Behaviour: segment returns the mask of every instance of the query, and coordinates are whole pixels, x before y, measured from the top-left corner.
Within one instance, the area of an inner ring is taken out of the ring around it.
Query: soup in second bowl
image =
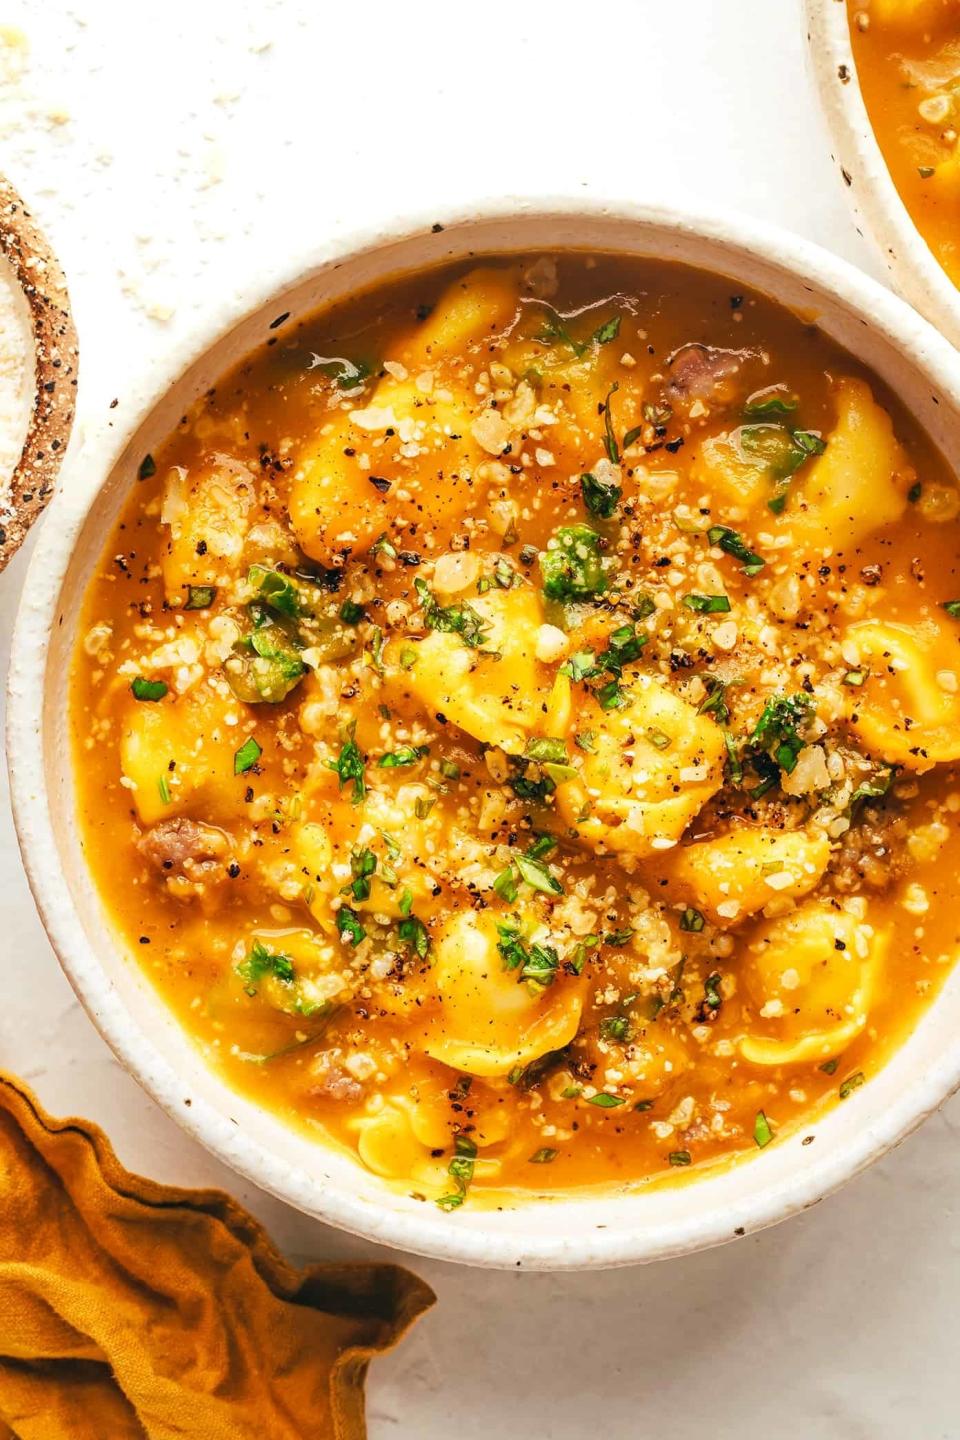
[[[204,1054],[247,1094],[420,1197],[453,1211],[465,1201],[680,1176],[765,1147],[856,1092],[913,1024],[951,964],[958,941],[960,630],[956,486],[941,457],[896,397],[811,325],[725,279],[673,265],[589,254],[494,259],[400,280],[296,325],[222,380],[141,465],[88,593],[71,680],[77,781],[88,860],[115,925]]]
[[[847,0],[853,48],[861,87],[873,129],[900,196],[930,248],[953,282],[960,285],[960,4],[957,0]]]

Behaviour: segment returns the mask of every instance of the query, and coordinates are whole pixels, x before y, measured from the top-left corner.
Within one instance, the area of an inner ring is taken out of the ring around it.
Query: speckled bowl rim
[[[854,58],[846,0],[804,0],[809,61],[825,114],[835,163],[860,230],[874,242],[895,289],[955,344],[960,346],[960,291],[946,274],[911,217],[893,181],[869,119]]]
[[[401,1210],[380,1190],[368,1196],[352,1165],[348,1179],[329,1180],[336,1167],[326,1146],[315,1146],[316,1163],[291,1169],[280,1149],[251,1138],[228,1112],[241,1102],[235,1091],[220,1106],[189,1090],[169,1055],[139,1026],[109,977],[100,939],[87,936],[64,870],[67,859],[53,821],[42,718],[51,634],[61,618],[60,595],[75,544],[101,487],[171,384],[247,316],[276,314],[278,299],[319,268],[439,232],[460,238],[486,222],[517,226],[516,249],[550,247],[523,238],[523,224],[630,226],[632,233],[708,247],[721,276],[735,266],[765,268],[841,316],[862,336],[872,330],[885,353],[903,356],[916,394],[960,417],[960,382],[955,351],[923,319],[877,283],[836,257],[794,236],[736,215],[699,216],[669,208],[567,197],[528,199],[502,197],[444,213],[441,209],[317,247],[229,299],[167,357],[130,406],[127,417],[91,436],[48,511],[30,566],[15,627],[8,691],[7,749],[14,817],[28,878],[49,938],[77,995],[122,1064],[173,1119],[216,1157],[260,1187],[316,1218],[376,1242],[435,1258],[491,1267],[572,1270],[637,1263],[689,1253],[759,1230],[810,1207],[898,1143],[960,1085],[960,982],[955,971],[908,1042],[910,1075],[883,1081],[898,1056],[819,1125],[825,1146],[801,1151],[799,1136],[781,1141],[782,1159],[732,1167],[730,1183],[706,1177],[674,1191],[654,1224],[645,1195],[596,1193],[548,1202],[521,1203],[505,1214],[468,1207],[452,1216],[405,1198]]]

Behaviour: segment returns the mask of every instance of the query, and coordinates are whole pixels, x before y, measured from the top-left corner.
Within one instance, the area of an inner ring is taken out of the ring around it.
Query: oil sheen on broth
[[[960,0],[847,0],[857,73],[872,126],[898,192],[925,240],[951,279],[960,285],[960,149]]]
[[[284,332],[201,400],[156,455],[145,457],[86,598],[71,686],[79,798],[88,859],[115,925],[203,1052],[242,1091],[416,1195],[450,1210],[513,1193],[679,1177],[763,1148],[868,1081],[935,992],[958,946],[960,590],[956,559],[959,494],[941,457],[898,400],[812,326],[726,280],[667,264],[568,254],[493,260],[400,281]]]

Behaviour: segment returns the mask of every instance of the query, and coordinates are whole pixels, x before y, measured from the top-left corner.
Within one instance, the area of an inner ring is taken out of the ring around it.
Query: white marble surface
[[[23,30],[26,56],[0,28],[0,164],[32,202],[68,272],[82,344],[81,417],[100,413],[138,367],[150,364],[266,252],[393,213],[488,192],[590,192],[733,205],[793,228],[876,271],[849,221],[804,66],[802,26],[795,0],[538,0],[341,4],[302,0],[81,0],[7,0],[0,22]],[[726,1249],[644,1269],[561,1277],[486,1273],[415,1260],[440,1302],[400,1351],[374,1365],[369,1392],[370,1440],[485,1440],[497,1430],[538,1440],[735,1437],[739,1440],[938,1440],[960,1436],[956,1375],[960,1102],[955,1101],[894,1155],[805,1217]],[[26,1077],[54,1112],[80,1111],[105,1125],[127,1165],[169,1181],[225,1185],[259,1214],[295,1260],[379,1253],[302,1217],[235,1178],[185,1137],[119,1069],[74,999],[39,926],[20,866],[1,774],[0,907],[6,941],[0,966],[0,1065]],[[2,662],[25,568],[22,556],[0,580]]]

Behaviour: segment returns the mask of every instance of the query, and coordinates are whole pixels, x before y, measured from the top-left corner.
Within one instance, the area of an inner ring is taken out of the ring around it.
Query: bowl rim
[[[871,123],[859,79],[850,30],[847,0],[803,0],[806,20],[808,58],[835,151],[831,156],[840,172],[849,203],[857,219],[861,220],[898,291],[956,345],[960,345],[960,291],[937,260],[897,190]]]
[[[767,1227],[818,1202],[904,1138],[960,1084],[960,1040],[941,1049],[879,1115],[865,1116],[854,1141],[805,1169],[793,1170],[788,1183],[759,1186],[738,1203],[655,1226],[592,1226],[569,1238],[459,1226],[428,1206],[402,1211],[374,1205],[344,1188],[326,1187],[321,1198],[265,1144],[250,1137],[201,1094],[186,1108],[173,1062],[142,1028],[116,993],[98,950],[87,939],[63,868],[49,859],[59,853],[46,777],[42,703],[47,681],[49,642],[76,540],[108,476],[140,427],[189,366],[218,344],[244,319],[255,316],[322,267],[443,229],[468,228],[477,222],[521,220],[607,220],[695,238],[717,248],[717,274],[724,250],[799,277],[812,293],[857,316],[906,357],[910,366],[960,407],[960,367],[949,343],[901,300],[846,261],[797,236],[730,211],[702,214],[676,208],[597,198],[502,196],[456,207],[441,206],[309,248],[266,277],[232,294],[150,370],[144,389],[121,426],[106,421],[82,444],[84,463],[54,497],[32,556],[14,628],[8,683],[7,753],[13,815],[25,869],[44,928],[63,969],[92,1021],[119,1061],[166,1113],[212,1154],[247,1180],[315,1218],[366,1239],[429,1257],[496,1268],[567,1269],[605,1268],[691,1253]],[[599,1206],[615,1198],[601,1193],[587,1197]]]

